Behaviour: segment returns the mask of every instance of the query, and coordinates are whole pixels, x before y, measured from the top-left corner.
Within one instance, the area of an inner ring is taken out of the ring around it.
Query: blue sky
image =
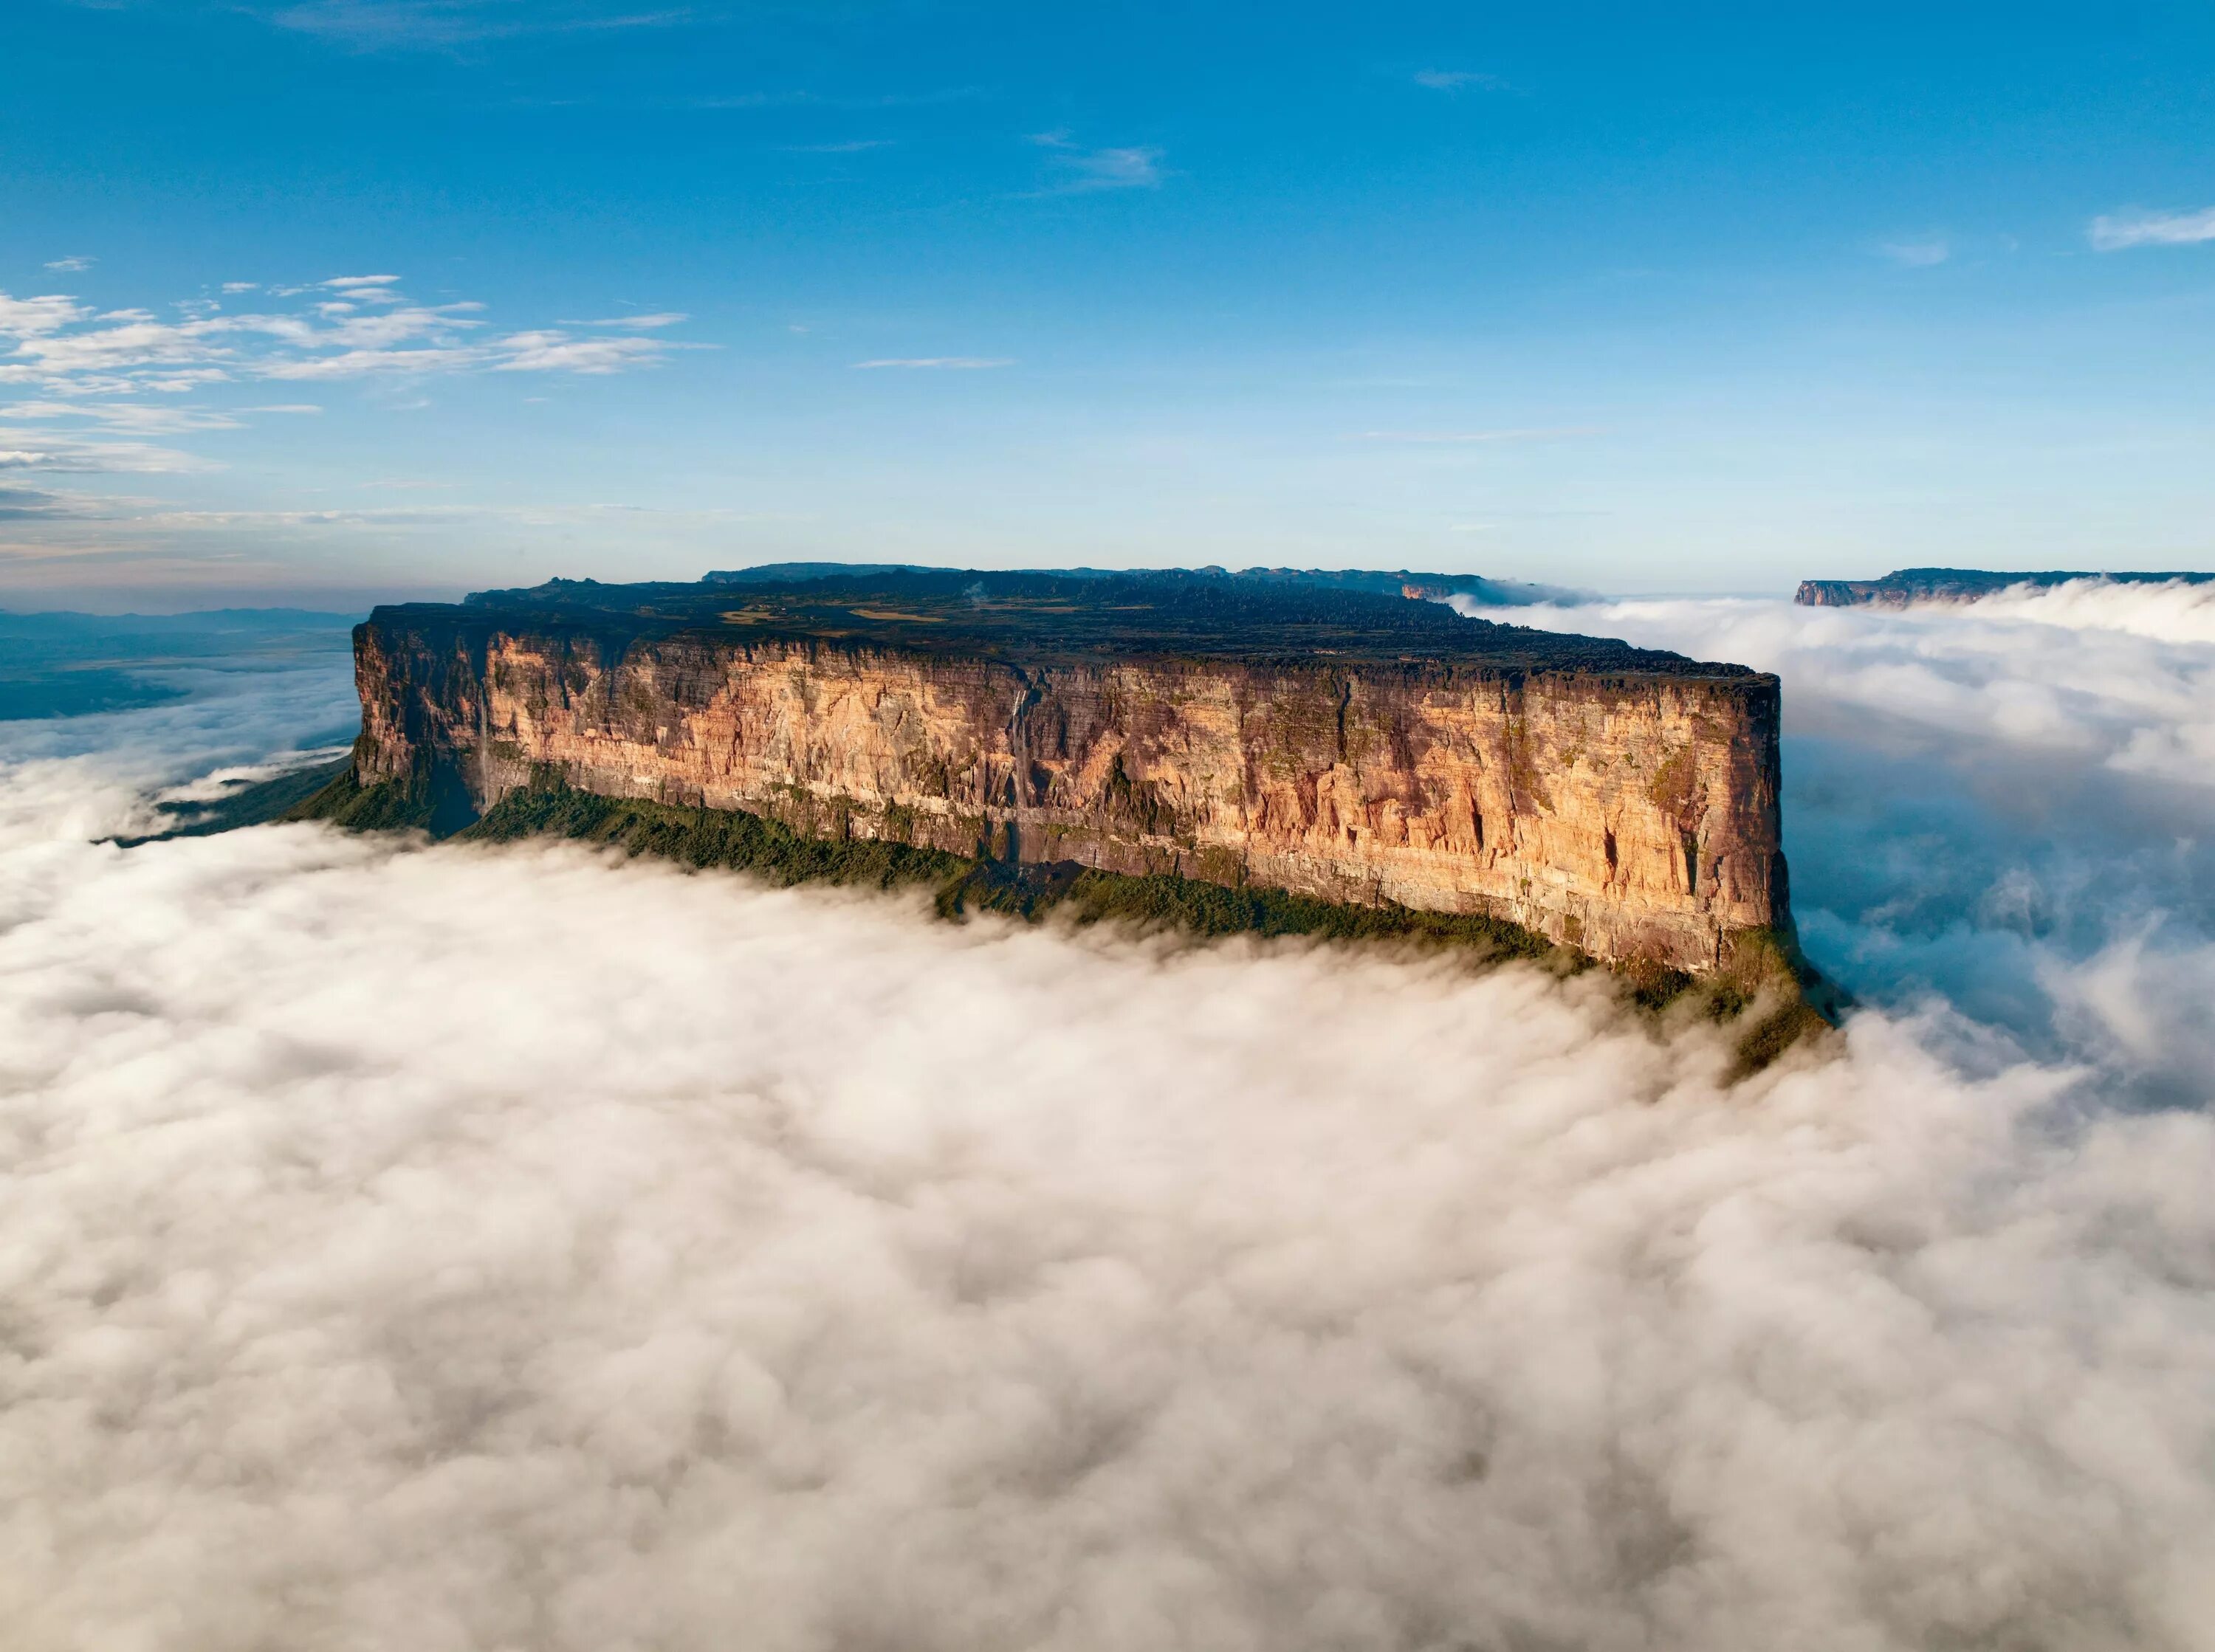
[[[579,575],[643,578],[800,556],[1014,566],[1251,563],[1439,568],[1631,590],[1761,590],[1924,562],[2023,567],[2215,567],[2215,25],[2205,6],[1590,8],[681,3],[681,0],[9,0],[0,37],[0,599],[18,605],[354,598]]]

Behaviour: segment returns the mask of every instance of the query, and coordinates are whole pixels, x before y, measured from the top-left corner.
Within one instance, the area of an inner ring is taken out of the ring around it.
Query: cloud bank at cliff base
[[[2142,1109],[2129,1082],[2196,1037],[2197,1003],[2112,939],[2083,952],[2041,941],[2052,993],[2087,1006],[2046,1053],[1940,999],[1862,1013],[1834,1061],[1797,1060],[1733,1090],[1716,1035],[1628,1019],[1602,982],[1249,944],[1205,947],[927,920],[917,904],[611,862],[570,845],[469,850],[288,827],[121,849],[84,841],[195,750],[203,767],[324,715],[303,680],[294,707],[135,713],[11,750],[0,826],[0,1612],[22,1648],[2189,1648],[2215,1645],[2215,1128],[2205,1104]]]
[[[2195,1104],[2206,1099],[2215,1043],[2205,1014],[2165,1013],[2150,1037],[2140,1006],[2215,1001],[2215,587],[2129,586],[2089,581],[1907,610],[1816,608],[1755,600],[1654,599],[1489,615],[1610,635],[1778,672],[1784,686],[1785,817],[1795,911],[1811,951],[1866,997],[1904,1009],[1933,996],[2009,1031],[2050,1061],[2113,1055],[2138,1100]]]

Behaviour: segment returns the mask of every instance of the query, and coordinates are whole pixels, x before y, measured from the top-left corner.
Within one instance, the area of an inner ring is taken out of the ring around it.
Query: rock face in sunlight
[[[1778,799],[1779,685],[1773,676],[1608,641],[1462,619],[1439,603],[1214,573],[1085,577],[868,570],[809,578],[623,586],[566,582],[441,604],[381,608],[355,633],[364,723],[354,778],[362,786],[408,786],[466,814],[550,774],[586,792],[764,814],[819,835],[894,840],[954,853],[1261,885],[1345,902],[1501,917],[1598,958],[1704,971],[1727,957],[1733,936],[1788,923]]]
[[[1972,601],[2016,588],[2043,590],[2084,580],[2133,584],[2198,584],[2215,581],[2215,574],[2183,572],[2015,572],[1941,568],[1898,570],[1880,579],[1862,581],[1809,579],[1800,584],[1794,600],[1801,605],[1905,607],[1919,603]]]

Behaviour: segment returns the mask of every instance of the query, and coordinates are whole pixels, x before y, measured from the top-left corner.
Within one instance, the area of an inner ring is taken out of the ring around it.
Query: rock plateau
[[[1712,972],[1745,935],[1789,930],[1779,810],[1779,688],[1775,676],[1608,641],[1473,621],[1409,595],[1279,575],[989,573],[788,567],[687,585],[556,582],[443,604],[380,607],[354,635],[364,721],[352,781],[361,788],[413,786],[461,821],[549,776],[588,792],[768,816],[813,835],[887,840],[1013,863],[1057,863],[1279,890],[1337,902],[1502,918],[1601,959]],[[1391,575],[1412,596],[1450,581]]]

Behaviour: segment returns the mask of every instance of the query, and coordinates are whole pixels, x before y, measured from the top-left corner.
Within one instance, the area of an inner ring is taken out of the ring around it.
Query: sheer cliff
[[[872,570],[750,584],[611,586],[567,581],[445,605],[382,607],[355,633],[364,721],[355,781],[427,789],[462,818],[550,774],[587,792],[764,814],[813,834],[890,840],[956,853],[1261,886],[1344,902],[1500,917],[1607,961],[1646,960],[1699,973],[1716,966],[1737,935],[1788,924],[1778,800],[1778,686],[1774,676],[1592,639],[1464,620],[1439,604],[1366,591],[1213,575],[1058,576]]]

